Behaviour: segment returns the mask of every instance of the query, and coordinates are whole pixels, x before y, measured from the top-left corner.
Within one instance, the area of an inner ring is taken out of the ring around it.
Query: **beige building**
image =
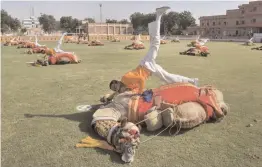
[[[199,18],[200,22],[200,26],[198,27],[189,27],[189,31],[192,33],[193,32],[199,33],[199,35],[208,37],[213,38],[236,37],[244,37],[248,38],[254,33],[262,33],[262,1],[252,1],[248,3],[250,4],[244,4],[239,6],[238,9],[228,10],[226,11],[226,15],[204,16]]]
[[[132,24],[128,24],[110,23],[86,23],[86,24],[78,28],[77,28],[76,32],[79,33],[82,31],[90,35],[122,35],[133,34],[133,26]]]

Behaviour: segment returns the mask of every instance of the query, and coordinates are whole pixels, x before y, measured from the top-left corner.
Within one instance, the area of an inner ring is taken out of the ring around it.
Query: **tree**
[[[15,31],[19,31],[18,30],[21,26],[21,25],[20,21],[16,18],[14,19],[12,19],[10,25],[11,30]]]
[[[119,21],[119,23],[124,24],[128,24],[129,23],[127,19],[123,19]]]
[[[85,18],[84,21],[88,21],[88,23],[95,23],[95,20],[92,18]]]
[[[130,17],[131,22],[133,25],[133,27],[137,33],[142,33],[142,31],[148,31],[148,23],[149,23],[155,20],[155,13],[144,14],[137,12],[133,14]]]
[[[21,27],[21,23],[20,22],[17,18],[13,18],[9,15],[8,14],[5,10],[2,9],[1,12],[1,32],[4,33],[11,30],[12,31],[16,31]]]
[[[6,24],[1,24],[1,32],[4,33],[9,31],[9,26]]]
[[[106,23],[117,23],[118,21],[114,19],[106,19]]]
[[[22,35],[23,34],[28,31],[27,30],[26,28],[22,28],[21,31]]]
[[[55,16],[44,14],[43,14],[37,19],[39,19],[40,25],[42,25],[43,30],[48,33],[50,33],[55,30],[56,25],[56,21],[54,17]]]
[[[185,30],[186,28],[192,25],[196,25],[195,22],[196,21],[194,17],[193,17],[191,12],[187,11],[182,11],[184,12],[179,13],[179,20],[180,24],[179,24],[181,29]]]
[[[133,25],[134,30],[138,30],[136,29],[144,24],[142,23],[143,21],[144,14],[143,14],[139,12],[134,12],[136,13],[133,13],[130,17],[131,22]]]
[[[71,30],[71,25],[72,17],[70,16],[64,16],[60,18],[60,27],[64,29],[65,31],[70,32]]]
[[[190,26],[195,25],[195,19],[189,11],[184,11],[180,13],[171,11],[167,14],[165,14],[162,16],[161,23],[161,34],[165,34],[169,33],[174,34],[180,34],[182,30],[183,30]],[[149,23],[155,20],[155,13],[143,14],[144,13],[135,12],[137,13],[133,13],[130,17],[131,22],[133,25],[134,30],[137,32],[147,31],[148,27],[148,23]]]
[[[180,24],[179,19],[179,13],[177,12],[171,12],[173,11],[169,12],[168,14],[164,14],[162,17],[161,22],[161,33],[164,34],[169,33],[173,34],[173,31],[177,31],[175,30],[178,29],[178,25]]]
[[[81,21],[75,18],[74,19],[70,16],[64,16],[60,18],[60,27],[66,31],[69,32],[75,32],[76,28],[82,24]]]

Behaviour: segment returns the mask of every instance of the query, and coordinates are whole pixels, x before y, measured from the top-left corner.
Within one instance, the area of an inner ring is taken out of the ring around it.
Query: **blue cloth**
[[[144,91],[141,95],[143,97],[144,101],[148,102],[152,102],[151,101],[153,97],[153,92],[151,88],[150,90],[148,90]]]

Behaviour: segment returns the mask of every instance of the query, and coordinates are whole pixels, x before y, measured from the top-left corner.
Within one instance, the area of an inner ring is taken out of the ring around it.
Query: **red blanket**
[[[215,93],[213,92],[213,88],[207,87],[199,88],[191,84],[187,83],[174,83],[176,84],[165,85],[158,88],[154,89],[153,90],[154,93],[153,98],[157,96],[161,96],[162,101],[166,103],[177,105],[188,102],[197,102],[201,104],[205,109],[207,113],[207,120],[211,118],[214,112],[216,117],[220,117],[223,116],[223,113],[217,102]],[[152,99],[149,103],[144,101],[142,97],[137,96],[133,98],[132,98],[129,103],[129,111],[128,115],[129,121],[132,121],[137,122],[144,119],[144,116],[148,110],[152,107],[153,107],[153,101]]]

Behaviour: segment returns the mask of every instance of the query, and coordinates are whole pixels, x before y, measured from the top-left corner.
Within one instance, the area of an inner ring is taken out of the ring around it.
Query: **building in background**
[[[29,35],[31,35],[42,34],[43,32],[41,28],[40,24],[37,17],[34,16],[34,9],[33,7],[30,11],[30,15],[31,15],[30,17],[22,20],[22,28],[26,28],[27,30],[26,34]]]
[[[29,17],[31,18],[23,19],[22,22],[22,27],[27,29],[34,28],[39,28],[40,26],[40,24],[37,18],[33,16]]]
[[[226,15],[203,16],[199,18],[200,22],[200,25],[196,27],[189,27],[188,29],[188,33],[193,35],[200,35],[205,37],[214,38],[238,37],[244,38],[250,38],[255,33],[262,33],[262,1],[252,1],[247,4],[243,4],[238,7],[238,9],[228,10],[226,11]]]
[[[128,24],[110,23],[87,23],[83,25],[82,25],[80,29],[84,30],[84,32],[89,34],[90,35],[128,35],[133,34],[133,26],[132,24]],[[80,31],[78,27],[78,32],[77,32],[78,34],[81,30]]]

